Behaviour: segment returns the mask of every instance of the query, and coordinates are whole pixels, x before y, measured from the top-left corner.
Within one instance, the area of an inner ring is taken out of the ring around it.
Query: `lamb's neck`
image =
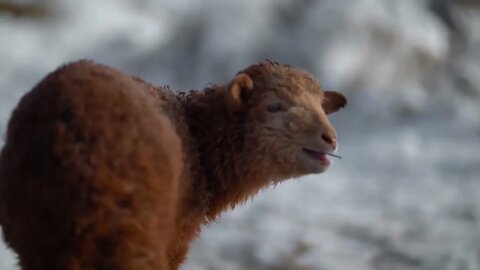
[[[201,167],[197,172],[202,172],[205,183],[194,183],[194,185],[205,185],[205,192],[201,194],[191,194],[191,196],[206,196],[206,198],[195,198],[208,201],[205,211],[207,219],[211,220],[216,218],[222,211],[243,202],[265,185],[269,183],[268,176],[263,173],[265,168],[260,157],[254,157],[250,156],[256,146],[252,145],[245,146],[246,142],[254,143],[245,136],[245,124],[241,115],[231,118],[226,109],[222,93],[213,92],[209,94],[200,93],[196,94],[191,94],[185,104],[187,120],[191,134],[196,144]]]

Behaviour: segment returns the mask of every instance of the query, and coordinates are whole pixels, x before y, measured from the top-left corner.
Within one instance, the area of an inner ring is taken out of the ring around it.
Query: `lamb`
[[[199,234],[201,226],[219,217],[220,213],[242,203],[266,186],[304,175],[324,172],[331,165],[327,155],[336,149],[336,132],[326,116],[346,105],[346,97],[334,91],[323,91],[310,74],[287,65],[267,61],[253,65],[240,72],[227,84],[210,86],[206,90],[177,93],[154,86],[110,67],[84,60],[62,66],[46,77],[20,100],[8,124],[5,144],[0,155],[0,219],[6,243],[18,253],[20,266],[26,270],[53,269],[177,269],[186,256],[191,241]]]

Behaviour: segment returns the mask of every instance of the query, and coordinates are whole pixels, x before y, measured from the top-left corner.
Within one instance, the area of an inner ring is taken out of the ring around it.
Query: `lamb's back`
[[[0,216],[6,241],[19,255],[21,265],[26,269],[66,269],[74,265],[80,268],[151,269],[163,267],[166,260],[161,260],[171,235],[176,210],[179,178],[183,167],[181,141],[171,119],[138,81],[114,69],[87,61],[80,61],[62,67],[45,78],[31,91],[24,96],[13,113],[8,125],[5,144],[0,157]]]

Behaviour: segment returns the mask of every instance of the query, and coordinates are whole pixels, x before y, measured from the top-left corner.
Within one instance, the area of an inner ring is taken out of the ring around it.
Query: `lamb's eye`
[[[286,107],[283,105],[279,103],[276,103],[268,105],[266,109],[267,109],[268,112],[274,113],[278,112],[282,112],[286,111]]]

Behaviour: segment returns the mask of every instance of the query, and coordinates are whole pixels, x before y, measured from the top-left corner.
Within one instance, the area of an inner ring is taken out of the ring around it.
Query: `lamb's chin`
[[[329,157],[323,157],[323,156],[320,158],[306,154],[302,151],[301,155],[300,153],[300,158],[302,162],[305,169],[306,174],[318,174],[327,171],[331,164],[331,161],[327,158]]]
[[[329,165],[325,166],[311,166],[306,170],[308,170],[308,174],[318,174],[323,173],[328,170],[329,166]]]

